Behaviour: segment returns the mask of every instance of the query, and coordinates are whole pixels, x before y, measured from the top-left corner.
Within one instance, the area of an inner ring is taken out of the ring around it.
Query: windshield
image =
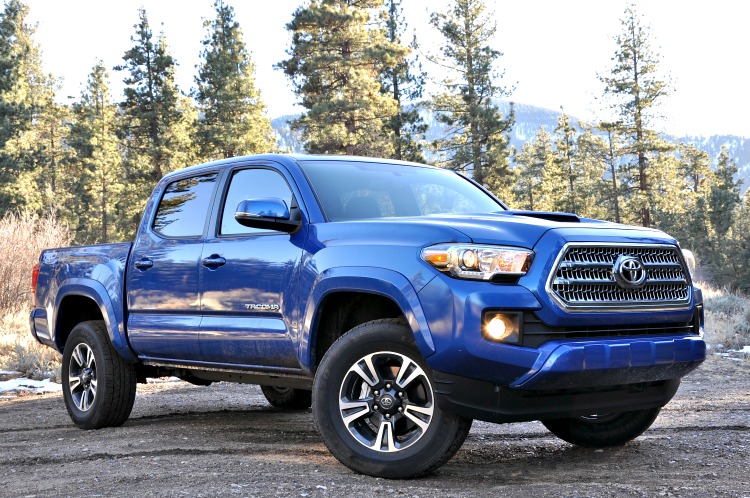
[[[370,218],[423,216],[433,214],[475,214],[501,211],[506,208],[471,182],[451,171],[413,165],[369,162],[312,160],[299,162],[307,176],[329,222]]]

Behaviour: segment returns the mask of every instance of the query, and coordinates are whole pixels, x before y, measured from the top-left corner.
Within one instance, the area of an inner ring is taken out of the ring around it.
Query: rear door
[[[300,293],[294,290],[304,240],[307,232],[305,225],[293,234],[270,230],[244,227],[235,221],[234,214],[237,206],[241,200],[273,197],[282,199],[291,207],[294,197],[291,180],[272,164],[256,164],[235,168],[228,176],[222,199],[217,211],[217,220],[204,244],[202,259],[202,301],[203,314],[201,344],[201,351],[205,361],[251,367],[279,367],[293,369],[299,369],[296,344],[298,328],[295,316],[300,306],[294,300]]]
[[[144,224],[134,245],[127,273],[128,335],[132,346],[140,357],[173,360],[200,360],[199,336],[201,315],[199,289],[202,248],[209,215],[220,175],[216,171],[177,178],[167,185],[153,217],[148,224]]]

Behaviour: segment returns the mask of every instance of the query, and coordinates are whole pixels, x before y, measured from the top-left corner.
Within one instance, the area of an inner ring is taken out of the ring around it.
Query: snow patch
[[[55,383],[48,379],[41,381],[32,380],[27,378],[18,378],[0,382],[0,393],[4,392],[22,390],[33,391],[38,393],[55,392],[60,392],[63,387],[59,384]]]

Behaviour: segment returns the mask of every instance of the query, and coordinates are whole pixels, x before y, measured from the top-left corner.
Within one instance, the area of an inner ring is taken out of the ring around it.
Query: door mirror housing
[[[235,212],[235,220],[242,225],[247,227],[280,231],[291,233],[297,230],[301,224],[300,210],[293,198],[291,209],[284,200],[277,198],[258,198],[243,200],[238,205]]]

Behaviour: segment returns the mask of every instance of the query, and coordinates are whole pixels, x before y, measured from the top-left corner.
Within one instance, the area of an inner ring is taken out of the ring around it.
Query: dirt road
[[[653,427],[638,439],[622,447],[601,450],[576,448],[555,438],[538,423],[497,425],[475,422],[468,439],[457,455],[434,475],[412,481],[390,481],[357,475],[338,463],[326,449],[315,430],[310,412],[281,412],[268,405],[257,387],[222,383],[199,388],[182,382],[165,380],[140,386],[131,419],[119,428],[85,432],[75,428],[69,420],[60,394],[28,395],[0,401],[0,496],[14,497],[91,496],[262,496],[324,497],[345,496],[382,497],[565,496],[620,497],[641,496],[750,497],[750,360],[739,361],[713,356],[684,381],[675,399],[666,407]]]

